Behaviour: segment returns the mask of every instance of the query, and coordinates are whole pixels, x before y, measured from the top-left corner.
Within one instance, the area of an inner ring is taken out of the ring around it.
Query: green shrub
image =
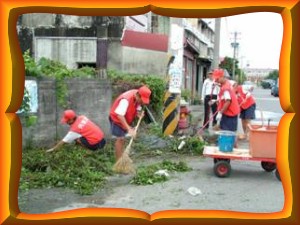
[[[132,74],[128,74],[120,72],[113,70],[108,70],[108,78],[112,81],[113,87],[114,85],[116,90],[113,97],[114,98],[118,97],[117,96],[125,91],[138,88],[143,85],[147,85],[151,90],[152,91],[151,95],[151,99],[149,107],[151,108],[157,113],[161,112],[163,104],[163,100],[166,89],[166,81],[162,78],[160,76],[154,75],[146,75]]]
[[[99,152],[94,152],[90,154],[86,155],[86,151],[79,147],[73,146],[67,146],[51,153],[46,153],[45,150],[39,149],[35,149],[24,151],[22,157],[22,167],[20,181],[20,190],[25,190],[33,188],[63,187],[73,189],[81,194],[91,194],[104,185],[106,181],[105,176],[110,175],[113,173],[111,169],[113,164],[113,157],[110,155],[104,155],[103,151]]]
[[[181,99],[182,97],[185,101],[189,102],[189,101],[191,98],[192,94],[190,90],[188,89],[184,89],[182,90],[181,91]]]
[[[63,109],[68,107],[67,103],[66,98],[68,91],[65,81],[66,78],[79,77],[84,77],[91,78],[95,77],[96,73],[96,69],[89,67],[85,67],[78,69],[68,69],[67,66],[58,61],[49,59],[43,57],[36,62],[34,60],[30,55],[29,49],[24,52],[23,56],[25,67],[26,76],[41,77],[48,77],[55,78],[56,82],[56,96],[59,104]]]
[[[29,50],[24,52],[23,57],[25,65],[26,76],[40,77],[42,76],[47,77],[51,77],[56,79],[56,84],[57,88],[56,93],[59,105],[63,108],[68,108],[66,98],[68,90],[66,85],[64,81],[66,78],[79,77],[83,77],[92,78],[96,76],[96,72],[95,68],[88,67],[84,67],[79,69],[68,69],[67,66],[58,61],[53,60],[42,57],[37,63],[31,56]],[[111,79],[113,86],[116,86],[115,90],[115,94],[113,98],[117,97],[119,94],[130,89],[137,88],[142,85],[146,85],[152,90],[150,106],[154,111],[159,112],[161,111],[163,104],[163,99],[166,87],[166,83],[164,79],[159,76],[155,75],[147,75],[131,74],[127,74],[113,70],[108,70],[107,73],[109,79]]]
[[[169,177],[167,176],[156,174],[154,173],[160,170],[166,170],[169,172],[175,171],[180,172],[186,172],[192,170],[185,163],[181,161],[177,163],[166,160],[165,160],[160,163],[152,164],[154,165],[144,166],[138,167],[137,172],[133,179],[132,178],[131,183],[139,185],[151,185],[155,183],[162,182],[163,182],[169,179]]]

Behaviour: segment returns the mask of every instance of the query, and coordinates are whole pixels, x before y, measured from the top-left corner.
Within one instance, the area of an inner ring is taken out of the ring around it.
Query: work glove
[[[216,120],[220,121],[222,117],[222,115],[219,111],[216,117]]]

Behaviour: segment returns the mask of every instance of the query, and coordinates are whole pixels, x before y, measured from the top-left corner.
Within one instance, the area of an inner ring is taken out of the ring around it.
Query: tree
[[[233,78],[233,70],[232,72],[233,64],[234,59],[226,56],[222,62],[220,63],[219,67],[223,69],[226,69],[230,75],[231,78]],[[244,71],[242,71],[239,67],[239,62],[236,58],[235,63],[235,74],[239,75],[238,76],[238,82],[241,83],[245,80],[245,75]]]
[[[232,68],[233,62],[233,58],[228,57],[226,56],[220,64],[219,67],[223,69],[226,69],[232,78],[232,72],[233,74]]]
[[[277,80],[277,79],[279,76],[279,71],[278,70],[274,70],[272,71],[268,74],[267,79]]]

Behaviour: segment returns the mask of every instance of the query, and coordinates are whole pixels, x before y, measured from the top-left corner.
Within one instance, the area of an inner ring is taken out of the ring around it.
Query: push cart
[[[249,125],[249,141],[244,144],[245,148],[233,148],[232,151],[224,152],[225,151],[220,151],[219,146],[204,146],[203,156],[213,158],[214,165],[213,168],[215,175],[219,177],[229,177],[231,173],[231,167],[230,160],[245,160],[260,161],[263,169],[267,172],[271,172],[275,170],[275,174],[277,179],[281,181],[279,173],[276,164],[276,146],[277,126],[265,126]],[[246,148],[248,144],[249,148]]]

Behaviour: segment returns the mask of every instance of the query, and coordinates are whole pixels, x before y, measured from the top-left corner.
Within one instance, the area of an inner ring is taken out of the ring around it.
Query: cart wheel
[[[280,181],[281,181],[280,175],[278,169],[276,169],[275,174],[276,178]]]
[[[230,175],[231,171],[231,167],[230,163],[223,160],[219,160],[221,161],[216,162],[214,166],[214,172],[216,176],[224,178],[222,177],[228,177]]]
[[[230,159],[222,158],[214,158],[214,163],[216,163],[220,161],[224,161],[230,163]]]
[[[276,163],[263,161],[261,163],[262,168],[267,172],[271,172],[275,170],[276,168]]]

